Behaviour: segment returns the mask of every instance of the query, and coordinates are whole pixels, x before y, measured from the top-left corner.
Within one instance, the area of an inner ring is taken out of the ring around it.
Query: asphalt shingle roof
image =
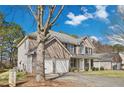
[[[122,60],[119,54],[117,53],[98,53],[100,54],[95,54],[93,55],[99,59],[95,59],[94,61],[106,61],[117,62],[121,62]]]
[[[73,44],[78,45],[80,44],[81,40],[85,38],[86,37],[76,38],[75,38],[69,35],[62,33],[53,31],[49,31],[50,34],[50,38],[55,37],[57,37],[61,42]],[[37,34],[37,32],[35,32],[29,35],[30,36],[36,38]]]

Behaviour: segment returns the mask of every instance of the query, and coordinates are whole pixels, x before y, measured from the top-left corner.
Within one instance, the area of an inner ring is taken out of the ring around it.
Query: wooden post
[[[91,60],[89,58],[89,72],[91,69]]]
[[[77,59],[78,63],[78,73],[80,70],[80,65],[79,67],[80,63],[79,59]]]
[[[15,87],[16,85],[16,69],[12,68],[14,69],[9,70],[9,86],[11,87]]]
[[[99,71],[101,66],[100,64],[100,60],[99,62]]]
[[[85,66],[84,59],[81,59],[82,65],[82,70],[85,71],[85,68],[84,70]]]

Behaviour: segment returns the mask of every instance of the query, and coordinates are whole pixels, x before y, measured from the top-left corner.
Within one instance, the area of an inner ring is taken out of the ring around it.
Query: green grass
[[[9,71],[5,72],[4,72],[0,74],[0,85],[8,83],[9,75]],[[16,73],[17,81],[19,81],[24,80],[26,77],[26,73],[22,72],[18,72]]]
[[[124,78],[124,71],[120,71],[110,70],[107,70],[103,71],[89,71],[85,72],[87,71],[83,72],[83,74],[91,75],[104,76],[109,77],[113,77]]]
[[[4,72],[7,72],[9,70],[7,69],[0,69],[0,74]]]

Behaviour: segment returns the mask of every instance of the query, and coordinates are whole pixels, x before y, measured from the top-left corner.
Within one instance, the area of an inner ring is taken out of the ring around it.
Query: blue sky
[[[86,35],[91,37],[97,39],[103,43],[108,43],[108,41],[105,37],[105,33],[110,30],[111,29],[109,29],[112,24],[118,20],[120,16],[118,15],[117,10],[117,6],[98,6],[88,5],[86,6],[65,6],[63,11],[61,15],[57,21],[55,26],[51,28],[53,29],[51,30],[59,31],[63,31],[67,33],[74,34],[80,36],[80,37]],[[0,6],[0,11],[4,13],[6,21],[12,22],[11,21],[15,22],[20,25],[24,30],[28,34],[32,32],[36,31],[36,24],[33,17],[32,16],[29,12],[25,7],[26,6]]]

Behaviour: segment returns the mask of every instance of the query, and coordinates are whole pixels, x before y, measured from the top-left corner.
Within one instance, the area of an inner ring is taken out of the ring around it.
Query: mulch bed
[[[50,80],[42,81],[40,82],[36,82],[35,77],[31,76],[33,77],[29,76],[27,79],[27,82],[20,84],[17,85],[17,87],[68,87],[73,86],[74,87],[75,86],[73,82],[69,81],[64,81]]]
[[[18,85],[23,84],[27,82],[28,81],[24,80],[22,81],[17,81],[16,85]],[[8,83],[5,83],[1,85],[0,83],[0,87],[9,87],[9,84]]]

